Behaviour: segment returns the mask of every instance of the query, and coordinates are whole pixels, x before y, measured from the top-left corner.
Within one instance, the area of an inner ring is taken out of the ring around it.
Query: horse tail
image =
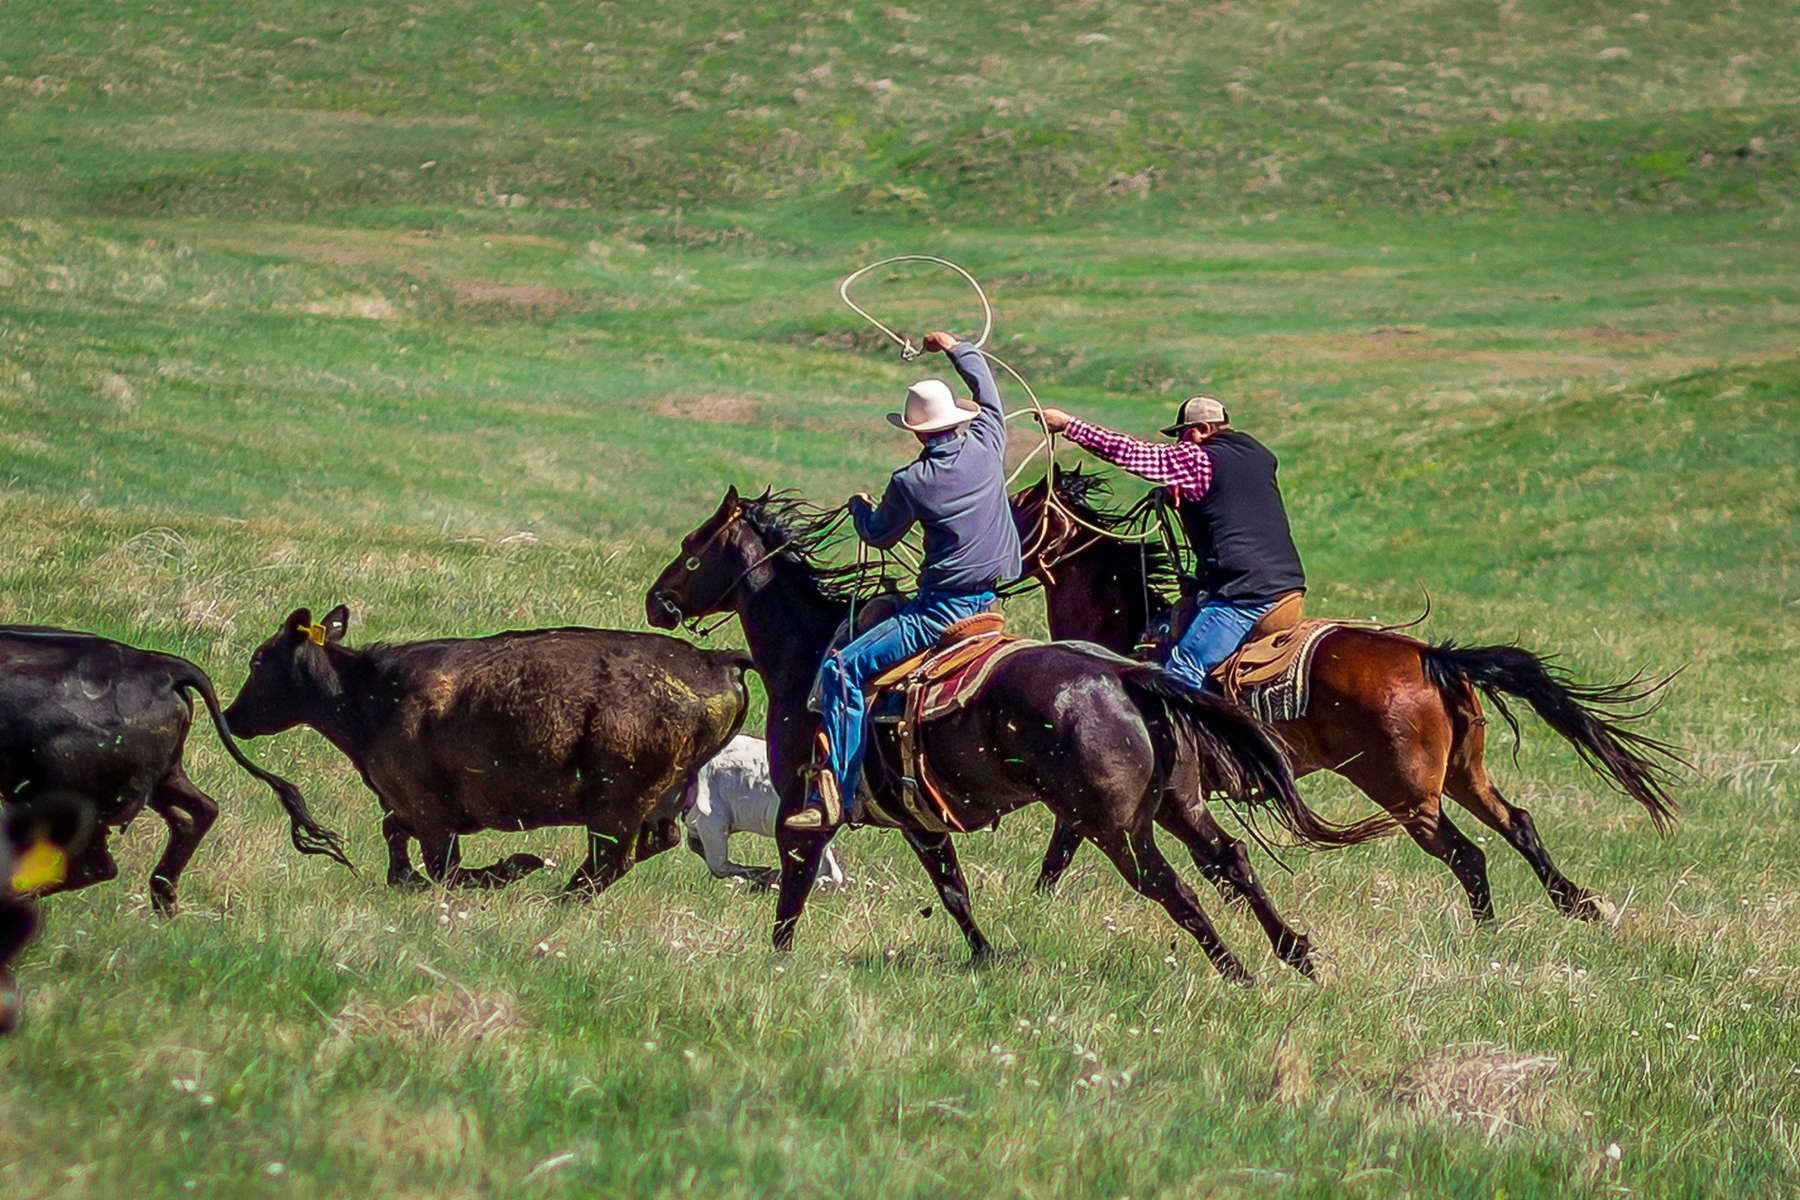
[[[1188,736],[1207,784],[1230,797],[1264,809],[1301,845],[1322,849],[1358,844],[1391,834],[1399,826],[1386,814],[1343,827],[1328,820],[1309,807],[1297,792],[1287,756],[1263,725],[1238,706],[1212,693],[1197,693],[1154,666],[1143,666],[1121,672],[1126,689],[1142,700],[1160,703]]]
[[[1692,768],[1674,746],[1625,727],[1660,707],[1663,691],[1675,674],[1651,683],[1642,672],[1618,683],[1595,685],[1580,684],[1546,656],[1540,657],[1513,644],[1466,647],[1448,641],[1420,652],[1429,678],[1449,696],[1473,687],[1485,694],[1514,732],[1515,750],[1520,728],[1505,700],[1508,696],[1524,700],[1543,721],[1572,744],[1582,761],[1611,785],[1645,807],[1659,833],[1667,834],[1675,826],[1677,805],[1666,789],[1675,780],[1674,766]],[[1647,701],[1649,706],[1632,711],[1632,707]]]
[[[347,857],[341,838],[315,821],[298,787],[283,778],[259,767],[242,752],[225,722],[215,691],[209,678],[200,668],[184,659],[174,659],[179,665],[173,679],[174,687],[192,689],[202,700],[228,754],[251,775],[271,788],[290,819],[292,843],[304,854],[324,854],[355,872],[354,866]]]

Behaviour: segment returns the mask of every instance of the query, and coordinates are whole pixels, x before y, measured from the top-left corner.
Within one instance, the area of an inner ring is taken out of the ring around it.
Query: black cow
[[[11,966],[37,928],[37,914],[25,891],[35,892],[60,881],[66,871],[67,855],[79,849],[92,826],[93,805],[83,797],[58,792],[41,795],[30,801],[0,803],[0,1035],[13,1031],[20,1016],[20,997]]]
[[[0,794],[25,799],[57,789],[92,798],[98,825],[83,852],[72,861],[68,880],[44,892],[76,889],[114,878],[118,869],[107,848],[107,828],[123,829],[149,804],[170,826],[170,839],[149,880],[153,907],[163,915],[174,911],[180,874],[218,814],[217,803],[193,784],[184,771],[182,757],[193,716],[189,690],[202,699],[229,755],[249,773],[272,788],[290,818],[293,844],[304,853],[321,853],[349,866],[338,838],[315,822],[295,785],[254,765],[239,749],[226,727],[211,681],[199,667],[177,656],[137,649],[96,635],[36,626],[0,626]]]
[[[483,869],[461,867],[458,834],[581,824],[589,832],[587,859],[568,882],[568,892],[598,893],[641,860],[679,842],[676,818],[688,778],[735,735],[747,714],[746,653],[703,649],[661,634],[581,628],[512,631],[485,637],[351,648],[343,643],[350,612],[341,604],[315,625],[308,609],[297,609],[255,653],[247,680],[225,715],[233,732],[247,739],[309,724],[349,757],[382,806],[391,886],[422,884],[409,859],[409,838],[418,839],[430,878],[463,886],[500,886],[544,864],[533,855],[518,855]]]

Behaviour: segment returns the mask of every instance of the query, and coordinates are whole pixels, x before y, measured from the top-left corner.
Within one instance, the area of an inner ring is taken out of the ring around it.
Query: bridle
[[[784,539],[752,562],[735,576],[720,592],[714,600],[700,607],[715,610],[725,605],[733,593],[750,574],[762,566],[788,546],[792,539]],[[742,519],[743,512],[740,507],[725,519],[701,547],[689,553],[682,563],[683,571],[690,575],[704,564],[704,556],[708,554],[732,526]],[[680,605],[666,595],[661,602],[675,613],[679,621],[687,626],[698,637],[706,637],[735,615],[728,609],[720,613],[717,620],[702,629],[699,615],[689,617]]]

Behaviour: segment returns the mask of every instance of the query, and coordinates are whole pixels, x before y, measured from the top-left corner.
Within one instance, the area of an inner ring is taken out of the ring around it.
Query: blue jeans
[[[866,687],[869,681],[889,667],[935,644],[945,629],[958,620],[991,609],[998,600],[995,591],[973,593],[924,592],[831,656],[825,664],[822,694],[822,720],[828,739],[831,769],[838,780],[846,812],[854,808],[865,754]]]
[[[1272,601],[1241,605],[1208,599],[1199,605],[1191,622],[1169,654],[1165,667],[1166,672],[1197,691],[1204,688],[1209,672],[1239,647],[1257,620],[1272,607]]]

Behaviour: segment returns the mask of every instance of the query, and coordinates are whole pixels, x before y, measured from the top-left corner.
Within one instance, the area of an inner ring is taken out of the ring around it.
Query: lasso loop
[[[1030,412],[1020,407],[1006,414],[1006,421],[1036,414],[1044,431],[1041,441],[1009,474],[1004,484],[1009,491],[1031,461],[1042,452],[1045,462],[1046,502],[1034,540],[1043,536],[1049,509],[1054,508],[1068,521],[1095,534],[1129,542],[1147,542],[1158,535],[1153,528],[1134,534],[1099,526],[1083,519],[1060,499],[1055,484],[1056,435],[1041,420],[1043,407],[1033,388],[1020,372],[985,346],[994,327],[992,305],[976,277],[958,264],[938,256],[913,254],[894,256],[863,266],[845,276],[838,287],[840,298],[852,310],[900,346],[903,361],[917,360],[923,349],[876,318],[851,298],[849,287],[860,278],[884,266],[905,262],[925,262],[948,268],[962,277],[974,290],[984,311],[980,334],[971,342],[992,363],[1006,371],[1022,388],[1032,407]]]

